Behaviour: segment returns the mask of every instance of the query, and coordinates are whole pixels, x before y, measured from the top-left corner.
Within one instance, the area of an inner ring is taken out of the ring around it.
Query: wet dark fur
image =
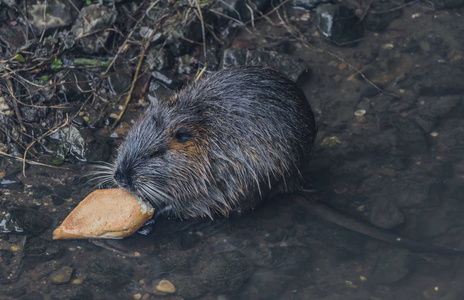
[[[223,70],[190,85],[168,100],[154,103],[148,108],[142,118],[129,132],[125,141],[119,149],[115,165],[111,168],[112,176],[117,185],[150,202],[157,208],[171,207],[172,215],[182,218],[213,216],[219,214],[224,215],[253,208],[272,191],[292,194],[301,183],[301,172],[311,155],[316,134],[316,127],[313,113],[303,93],[293,82],[274,70],[261,67],[245,66]]]

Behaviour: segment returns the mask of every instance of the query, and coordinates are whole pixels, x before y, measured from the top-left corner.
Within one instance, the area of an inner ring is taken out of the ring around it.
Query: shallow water
[[[95,244],[86,240],[51,241],[51,231],[91,189],[80,177],[90,166],[80,164],[69,167],[75,171],[45,169],[30,165],[26,178],[20,177],[25,189],[5,189],[2,195],[3,205],[16,204],[35,205],[39,212],[52,218],[54,224],[37,237],[2,235],[1,251],[19,246],[12,256],[2,256],[0,267],[5,285],[13,298],[21,294],[33,299],[100,299],[216,299],[221,296],[228,299],[463,299],[463,257],[415,252],[385,244],[336,226],[313,215],[289,196],[272,199],[246,215],[211,221],[184,221],[158,218],[153,232],[147,236],[137,235],[119,241]],[[310,75],[301,84],[318,118],[319,130],[314,157],[306,173],[310,197],[316,201],[324,201],[357,219],[386,228],[397,234],[448,248],[464,249],[464,163],[463,159],[464,139],[464,83],[464,47],[462,10],[432,11],[425,6],[415,5],[404,9],[403,14],[383,33],[365,32],[365,38],[355,47],[335,47],[321,41],[309,20],[307,36],[310,46],[293,39],[294,55],[304,60],[310,68]],[[281,35],[287,30],[261,23],[251,32],[243,32],[241,37],[251,40],[259,46],[263,39]],[[51,279],[64,265],[72,268],[72,282],[61,285],[52,284]],[[54,191],[43,186],[70,188],[69,197],[64,204],[56,206],[53,202]],[[168,279],[176,288],[175,294],[160,296],[155,287],[161,279]],[[51,259],[25,250],[23,243],[39,243]],[[362,71],[377,89],[373,89],[348,64]]]

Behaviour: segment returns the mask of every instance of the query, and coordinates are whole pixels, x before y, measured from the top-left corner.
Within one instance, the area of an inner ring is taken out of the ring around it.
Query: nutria
[[[124,142],[120,147],[114,165],[103,167],[99,176],[151,203],[159,211],[167,212],[181,219],[210,217],[239,213],[255,207],[264,199],[277,193],[295,193],[303,184],[302,173],[311,156],[317,129],[313,112],[303,92],[290,80],[280,73],[266,67],[243,66],[223,70],[191,84],[166,101],[160,100],[150,105],[140,119],[129,132]],[[462,251],[447,249],[400,237],[371,225],[365,224],[343,215],[321,203],[313,203],[306,198],[296,197],[297,201],[324,218],[344,227],[386,242],[420,251],[462,255]]]
[[[158,210],[169,206],[171,214],[180,218],[213,217],[251,209],[268,196],[270,191],[292,193],[300,186],[302,169],[311,156],[316,132],[314,115],[303,92],[290,80],[280,73],[265,67],[243,66],[223,70],[188,86],[166,101],[158,101],[150,105],[137,124],[129,131],[124,143],[119,148],[113,172],[114,182],[119,186],[148,201]]]

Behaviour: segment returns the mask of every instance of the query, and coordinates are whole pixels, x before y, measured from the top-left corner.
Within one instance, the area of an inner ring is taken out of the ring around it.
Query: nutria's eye
[[[177,129],[175,133],[175,138],[176,138],[178,142],[183,143],[191,139],[192,138],[192,134],[190,130],[189,132],[189,129],[185,127],[181,127]]]

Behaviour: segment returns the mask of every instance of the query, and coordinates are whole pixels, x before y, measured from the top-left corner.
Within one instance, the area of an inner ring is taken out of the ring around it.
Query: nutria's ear
[[[174,136],[177,140],[178,142],[182,143],[186,142],[192,138],[192,133],[187,127],[181,126],[175,132]]]

